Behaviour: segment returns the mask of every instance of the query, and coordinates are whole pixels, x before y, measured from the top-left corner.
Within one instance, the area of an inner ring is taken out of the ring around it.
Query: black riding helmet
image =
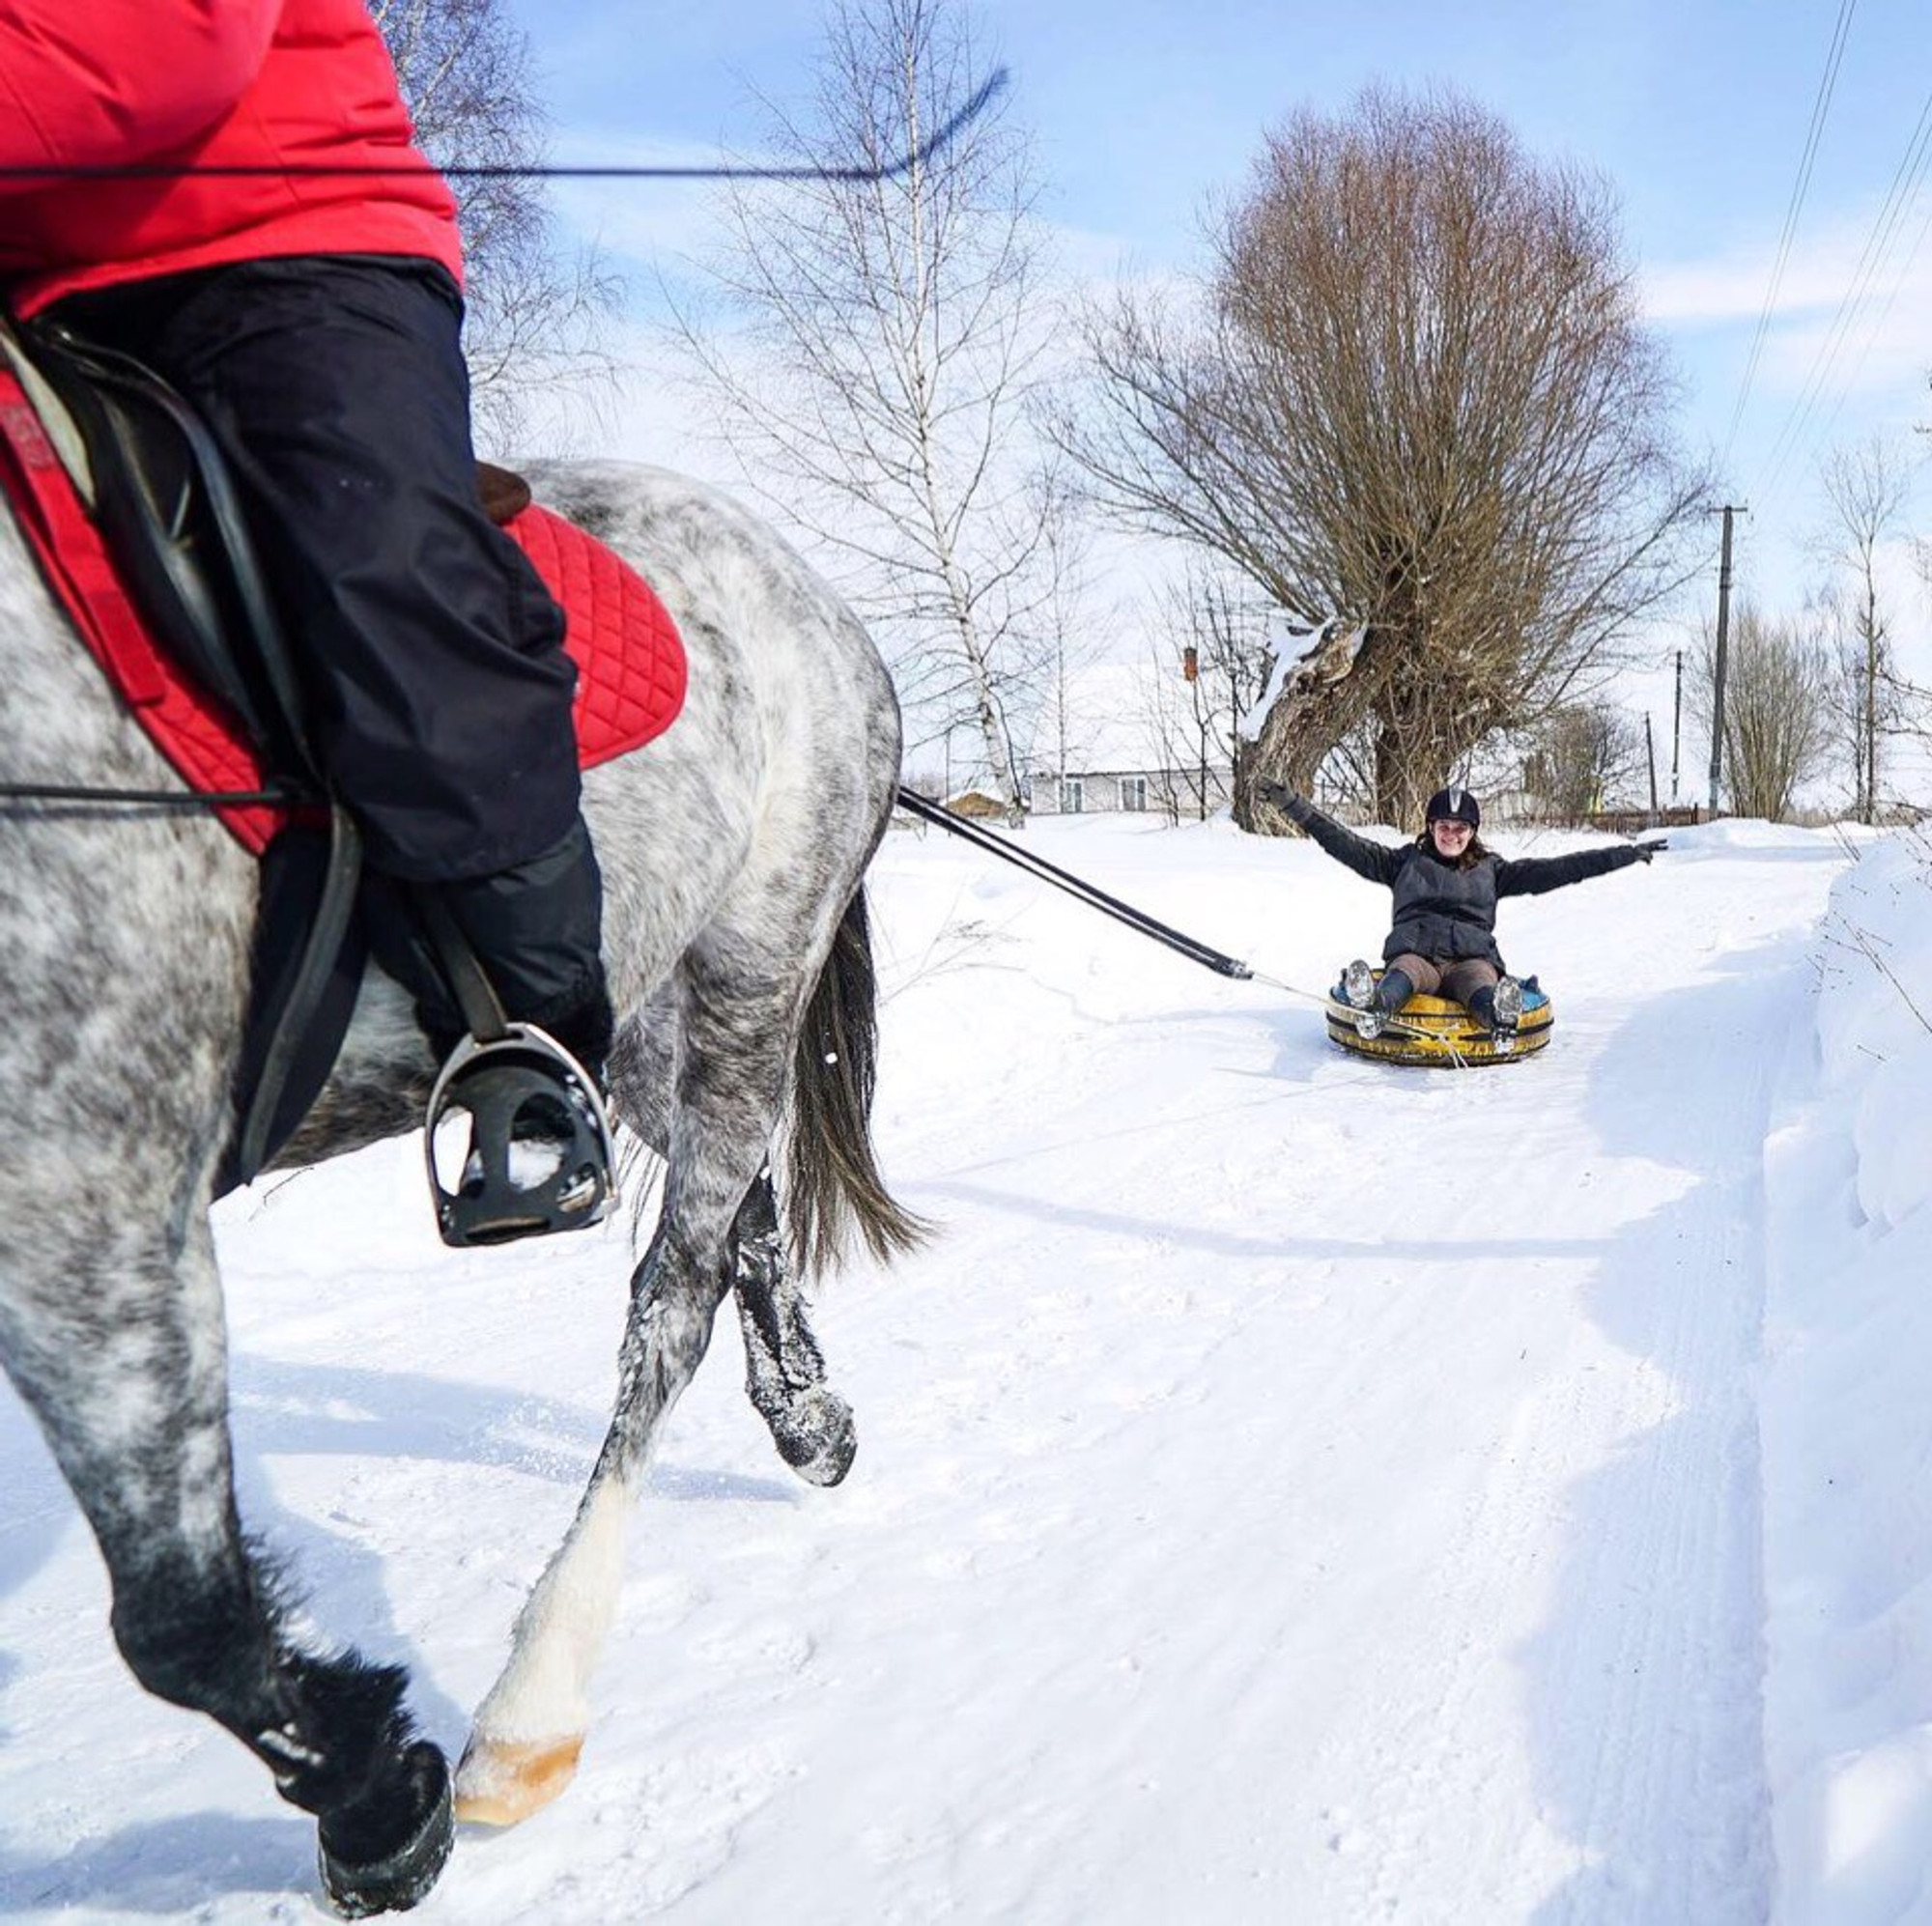
[[[1480,828],[1480,809],[1476,798],[1464,788],[1443,788],[1431,797],[1426,809],[1426,824],[1441,820],[1465,823],[1473,833]]]

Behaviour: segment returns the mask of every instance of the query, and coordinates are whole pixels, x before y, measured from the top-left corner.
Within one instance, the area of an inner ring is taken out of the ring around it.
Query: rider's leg
[[[563,618],[519,548],[488,521],[477,497],[457,292],[441,269],[418,261],[316,258],[248,263],[74,298],[61,312],[79,330],[142,357],[196,404],[231,461],[310,693],[322,756],[340,796],[359,818],[372,868],[406,885],[434,887],[470,939],[510,1017],[542,1024],[596,1072],[609,1046],[611,1020],[600,951],[601,882],[581,815],[572,706],[576,673],[562,647]],[[452,1028],[447,1008],[425,1007],[432,1032]]]

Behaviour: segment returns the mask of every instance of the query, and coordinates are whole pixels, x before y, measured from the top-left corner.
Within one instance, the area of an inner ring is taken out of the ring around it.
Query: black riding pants
[[[339,795],[360,821],[373,866],[401,879],[445,881],[492,874],[553,848],[576,822],[580,794],[571,713],[576,673],[562,647],[563,618],[520,550],[486,519],[476,494],[459,295],[448,274],[431,262],[306,256],[240,264],[72,297],[56,311],[76,332],[130,354],[159,373],[199,411],[232,465],[314,709],[319,754]]]
[[[230,463],[310,701],[317,752],[339,797],[360,823],[371,867],[404,883],[439,885],[491,972],[509,1015],[567,1029],[587,1005],[594,1006],[577,1040],[592,1056],[609,1037],[600,960],[601,885],[582,817],[572,706],[576,672],[563,648],[564,618],[519,547],[490,523],[477,498],[458,289],[442,268],[422,260],[330,256],[254,261],[73,297],[54,312],[78,334],[132,354],[169,382],[200,413]],[[419,971],[406,969],[433,1033],[454,1029],[454,1013]]]

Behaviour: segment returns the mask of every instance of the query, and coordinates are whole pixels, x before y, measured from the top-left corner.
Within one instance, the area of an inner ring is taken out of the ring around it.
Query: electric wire
[[[1757,494],[1761,500],[1776,494],[1795,454],[1814,438],[1807,434],[1852,334],[1873,299],[1873,286],[1932,161],[1932,94],[1928,94],[1916,127],[1865,241],[1852,277],[1817,353],[1798,402],[1793,405],[1765,463]],[[1903,277],[1903,269],[1893,288],[1893,299]]]
[[[1843,0],[1813,107],[1802,156],[1779,238],[1764,300],[1749,348],[1719,467],[1727,467],[1747,407],[1769,330],[1833,94],[1857,0]]]

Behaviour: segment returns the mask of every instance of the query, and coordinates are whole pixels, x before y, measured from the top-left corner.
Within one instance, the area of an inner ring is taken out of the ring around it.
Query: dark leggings
[[[1481,989],[1493,988],[1501,975],[1492,963],[1480,958],[1458,959],[1439,964],[1412,953],[1406,953],[1389,960],[1385,969],[1403,972],[1414,993],[1440,996],[1469,1007],[1471,998]]]

